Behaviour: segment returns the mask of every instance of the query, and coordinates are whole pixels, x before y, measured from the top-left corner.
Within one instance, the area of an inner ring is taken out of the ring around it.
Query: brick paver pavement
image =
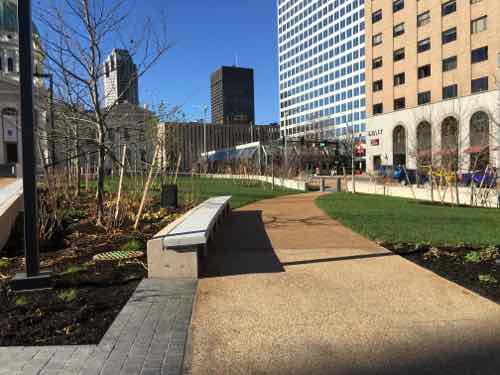
[[[500,306],[397,256],[356,234],[326,216],[314,203],[317,194],[306,194],[263,201],[235,211],[230,224],[224,226],[217,242],[217,251],[211,252],[198,288],[185,371],[193,375],[208,374],[343,374],[350,375],[373,374],[454,374],[500,374]]]
[[[179,375],[182,371],[185,345],[196,287],[196,280],[171,280],[167,281],[146,279],[141,282],[133,295],[117,317],[98,345],[78,346],[32,347],[0,347],[0,374],[11,375],[156,375],[162,374]]]

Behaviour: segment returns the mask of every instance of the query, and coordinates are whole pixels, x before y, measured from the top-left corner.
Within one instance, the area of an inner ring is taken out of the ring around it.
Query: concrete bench
[[[232,196],[222,196],[209,199],[189,211],[181,217],[167,226],[154,236],[147,244],[148,274],[149,278],[169,279],[174,278],[198,278],[199,259],[207,255],[209,241],[212,239],[217,226],[230,211],[229,201]]]

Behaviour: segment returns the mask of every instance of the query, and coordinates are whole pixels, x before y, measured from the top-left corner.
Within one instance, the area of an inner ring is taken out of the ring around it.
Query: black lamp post
[[[33,66],[31,4],[30,0],[18,1],[19,41],[21,111],[23,162],[24,229],[24,239],[26,263],[26,273],[20,273],[13,278],[10,285],[13,290],[23,290],[43,288],[50,286],[49,274],[40,272],[39,248],[37,226],[37,202],[36,179],[36,165],[34,135],[34,114],[33,91]]]

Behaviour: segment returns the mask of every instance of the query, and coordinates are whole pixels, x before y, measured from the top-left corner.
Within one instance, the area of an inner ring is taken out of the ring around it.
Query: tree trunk
[[[104,144],[105,140],[105,135],[103,129],[98,129],[98,155],[97,178],[96,205],[96,223],[100,226],[104,225],[104,184],[105,172],[104,168],[105,158],[105,148]]]

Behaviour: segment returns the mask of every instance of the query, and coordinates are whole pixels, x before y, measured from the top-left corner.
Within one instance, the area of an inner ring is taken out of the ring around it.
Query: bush
[[[145,249],[146,247],[145,243],[142,241],[137,239],[133,239],[129,241],[120,248],[121,251],[141,251]]]

